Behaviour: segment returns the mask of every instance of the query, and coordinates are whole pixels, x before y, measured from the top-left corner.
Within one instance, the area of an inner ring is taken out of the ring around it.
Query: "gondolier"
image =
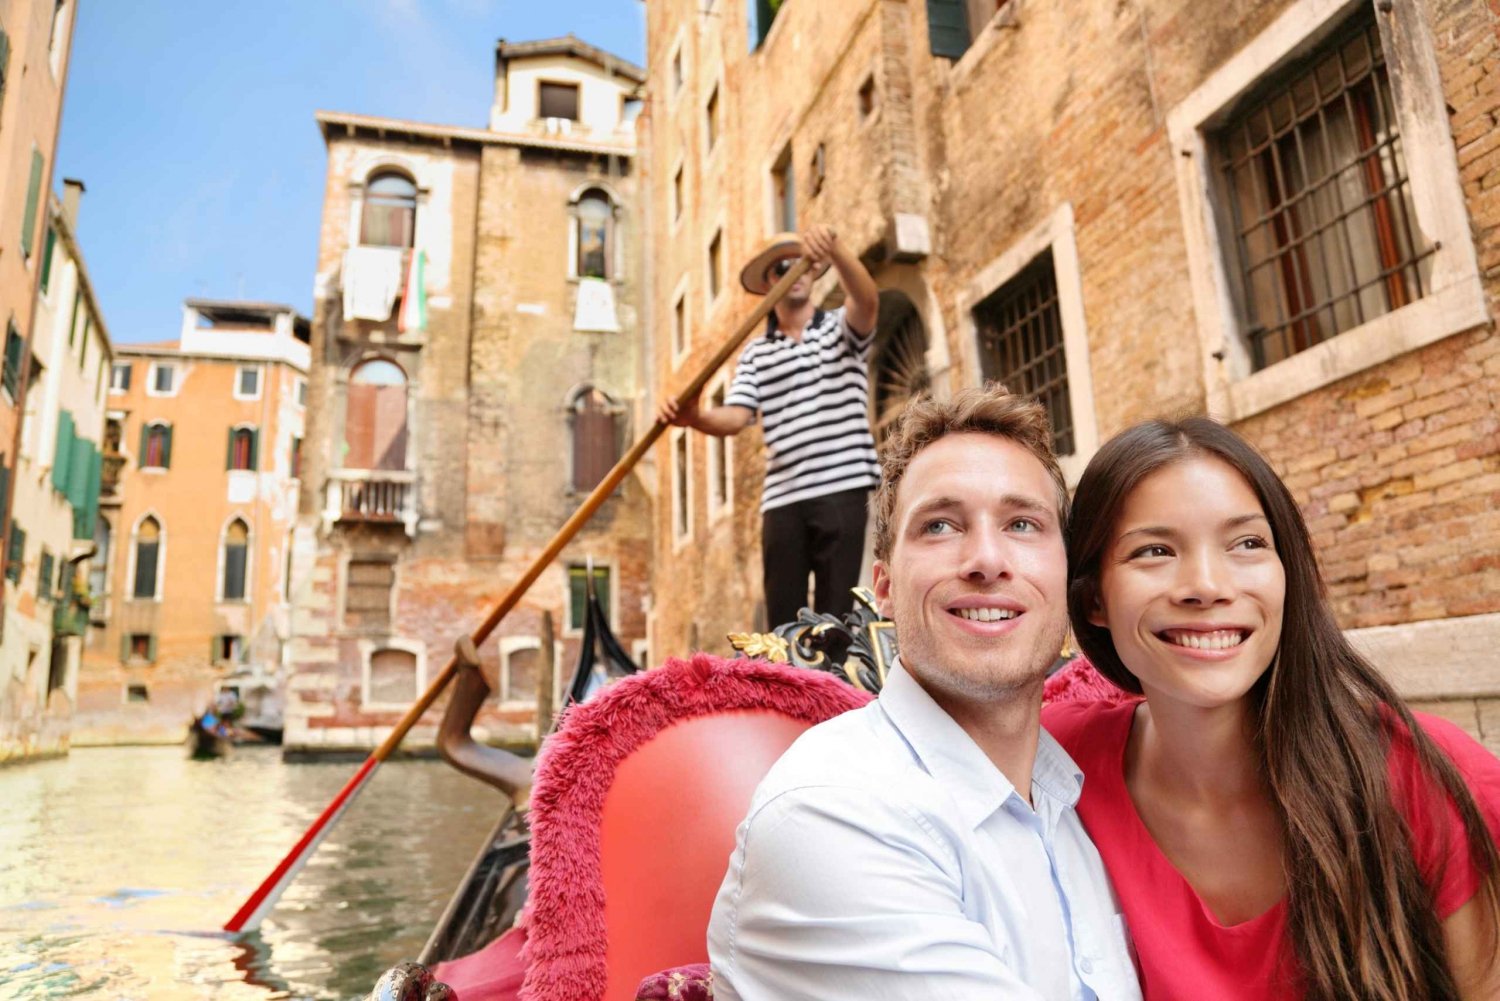
[[[840,614],[850,611],[863,553],[868,495],[879,479],[874,440],[869,427],[867,366],[878,310],[878,288],[862,264],[828,227],[815,227],[800,236],[788,233],[775,237],[743,267],[740,278],[747,291],[763,296],[803,253],[815,264],[774,307],[765,334],[751,341],[741,353],[724,405],[702,411],[696,400],[678,409],[670,399],[660,407],[660,420],[717,436],[733,436],[760,418],[768,455],[761,505],[763,574],[768,625],[790,622],[807,602],[808,573],[815,579],[813,606],[818,612]],[[847,295],[843,307],[820,310],[811,299],[813,281],[832,265]]]

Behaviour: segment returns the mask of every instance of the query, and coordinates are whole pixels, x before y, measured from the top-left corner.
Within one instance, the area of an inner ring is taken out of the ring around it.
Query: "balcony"
[[[59,600],[53,608],[53,631],[54,639],[69,636],[82,636],[86,634],[90,621],[89,606],[76,600]]]
[[[339,469],[331,471],[327,484],[323,520],[326,528],[338,522],[401,525],[408,536],[415,536],[417,520],[415,490],[417,473],[406,470],[367,470]]]

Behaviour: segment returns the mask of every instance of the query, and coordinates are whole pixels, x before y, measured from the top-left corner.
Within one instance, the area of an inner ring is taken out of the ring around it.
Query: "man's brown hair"
[[[882,479],[875,495],[875,559],[889,561],[894,542],[894,525],[898,488],[912,459],[923,449],[946,435],[961,433],[989,434],[1008,439],[1030,452],[1041,462],[1056,486],[1059,529],[1066,531],[1069,505],[1067,487],[1052,447],[1052,429],[1044,407],[1031,399],[1010,393],[1001,383],[991,382],[982,387],[962,389],[949,400],[937,401],[925,395],[909,403],[895,423],[881,450]]]

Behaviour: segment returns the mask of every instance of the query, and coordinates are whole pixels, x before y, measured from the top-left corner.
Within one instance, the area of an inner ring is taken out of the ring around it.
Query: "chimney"
[[[62,201],[62,214],[70,230],[76,235],[77,225],[78,209],[81,197],[86,190],[83,182],[75,178],[64,178],[62,182],[64,193]]]

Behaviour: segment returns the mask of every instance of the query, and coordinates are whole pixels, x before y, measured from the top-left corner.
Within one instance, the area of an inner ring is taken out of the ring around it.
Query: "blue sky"
[[[79,6],[54,181],[76,176],[86,184],[77,230],[109,331],[117,344],[175,338],[183,298],[195,296],[286,302],[310,314],[325,165],[324,147],[312,113],[321,109],[484,127],[492,94],[494,41],[522,41],[571,33],[641,65],[644,59],[644,4],[639,0],[262,0],[250,3],[95,0]]]

